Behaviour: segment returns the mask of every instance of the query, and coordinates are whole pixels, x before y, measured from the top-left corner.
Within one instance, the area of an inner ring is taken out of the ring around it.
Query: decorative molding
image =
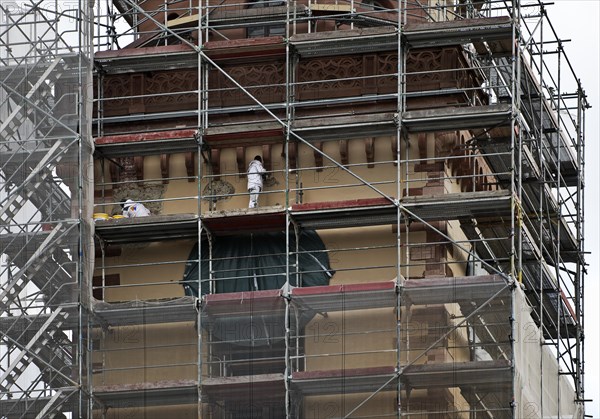
[[[220,167],[220,156],[221,150],[217,148],[212,148],[210,151],[210,161],[213,178],[211,179],[218,180],[219,180],[221,172]]]
[[[196,93],[189,93],[198,89],[197,80],[197,70],[168,70],[166,71],[157,71],[145,73],[145,85],[147,97],[144,98],[145,104],[149,106],[158,105],[162,106],[174,104],[185,103],[192,101],[197,101],[197,97]],[[173,93],[165,95],[163,93]]]
[[[189,152],[185,153],[185,163],[188,180],[189,183],[195,182],[194,175],[195,177],[195,163],[194,152]]]
[[[136,178],[138,180],[138,184],[139,186],[143,186],[144,173],[144,156],[135,156],[134,159],[134,163]]]
[[[305,100],[383,94],[396,92],[398,85],[397,72],[398,58],[396,51],[326,57],[300,58],[293,78],[297,81],[296,100]],[[95,79],[95,83],[102,83],[103,113],[107,116],[189,109],[197,108],[197,96],[198,72],[192,69],[178,69],[126,74],[109,74]],[[484,103],[486,95],[480,88],[481,83],[476,72],[470,69],[461,47],[416,49],[408,54],[406,67],[407,73],[407,91],[436,90],[442,88],[476,88],[471,93],[449,94],[447,99],[436,98],[437,104],[441,100],[451,103]],[[285,60],[275,60],[249,63],[245,61],[223,64],[223,70],[246,89],[253,96],[262,103],[282,102],[285,98]],[[209,90],[208,101],[210,107],[237,106],[256,103],[220,71],[212,69],[209,75]]]
[[[165,185],[154,182],[144,182],[144,156],[137,156],[135,157],[124,157],[116,158],[115,161],[120,167],[113,172],[118,176],[112,189],[112,195],[114,202],[123,202],[127,199],[131,199],[135,201],[143,201],[145,206],[150,210],[152,214],[160,214],[162,211],[162,199],[165,188]],[[165,163],[161,161],[161,173]]]
[[[365,147],[365,151],[367,163],[368,163],[366,167],[371,168],[375,167],[374,160],[375,150],[374,143],[374,138],[366,138],[364,139]]]
[[[298,80],[301,84],[298,85],[296,94],[299,100],[304,100],[350,96],[363,94],[363,79],[364,74],[363,67],[364,57],[360,55],[353,55],[351,56],[340,56],[311,58],[303,60],[298,64],[297,75]]]
[[[236,155],[237,169],[239,178],[241,178],[245,177],[246,173],[245,151],[245,147],[236,147]]]
[[[466,144],[463,135],[462,137],[459,131],[453,132],[435,133],[435,149],[436,157],[452,157],[445,160],[453,176],[458,176],[457,182],[463,192],[473,191],[492,190],[493,188],[490,181],[485,175],[491,172],[483,157],[478,154],[474,154],[472,150]]]
[[[340,160],[343,166],[344,165],[349,165],[348,140],[340,140],[339,143]]]
[[[271,153],[272,145],[270,144],[266,144],[262,145],[262,153],[263,165],[268,172],[272,171],[272,162]]]
[[[145,101],[152,98],[152,92],[148,91],[145,84],[145,79],[144,74],[136,73],[131,75],[131,94],[132,98],[130,98],[129,113],[134,114],[144,113],[146,110],[145,105]],[[142,95],[150,95],[149,97],[145,97]],[[123,95],[122,91],[120,94]]]
[[[262,103],[271,103],[283,101],[285,96],[285,61],[272,61],[251,64],[239,63],[223,66],[223,70],[247,90],[251,95]],[[250,104],[255,105],[254,100],[246,93],[242,91],[221,72],[216,70],[211,70],[209,76],[209,106],[236,106]]]
[[[121,170],[120,169],[119,165],[115,164],[113,161],[107,160],[109,168],[109,173],[111,180],[112,183],[116,183],[119,179]]]
[[[161,154],[160,158],[161,174],[161,175],[163,179],[162,183],[164,184],[168,184],[169,182],[168,177],[169,179],[169,172],[170,154]]]
[[[366,76],[362,79],[363,85],[363,94],[377,94],[377,78],[373,76],[378,76],[377,71],[377,62],[378,62],[376,54],[368,54],[363,56],[363,75]]]
[[[460,134],[457,130],[453,132],[435,132],[435,157],[446,157],[451,155],[459,142]]]

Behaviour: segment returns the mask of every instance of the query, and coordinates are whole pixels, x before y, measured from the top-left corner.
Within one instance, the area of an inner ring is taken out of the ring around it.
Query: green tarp
[[[286,236],[284,232],[254,234],[220,237],[216,238],[212,246],[212,277],[209,273],[209,242],[203,242],[201,248],[201,272],[198,267],[198,244],[196,244],[190,253],[182,281],[186,295],[198,296],[198,282],[200,278],[202,295],[209,293],[224,293],[276,289],[282,288],[286,281]],[[303,231],[299,237],[299,246],[297,254],[295,236],[290,233],[289,258],[290,285],[300,287],[327,285],[334,272],[330,269],[329,258],[322,240],[315,231]],[[295,265],[298,256],[298,270]]]

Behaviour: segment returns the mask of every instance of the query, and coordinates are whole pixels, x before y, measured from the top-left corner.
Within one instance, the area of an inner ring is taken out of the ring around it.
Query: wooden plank
[[[396,205],[385,198],[366,198],[364,199],[359,199],[339,201],[332,201],[296,204],[292,204],[292,211],[298,212],[325,209],[336,209],[359,208],[378,206]]]
[[[166,26],[170,29],[175,29],[188,28],[198,26],[198,14],[193,14],[193,15],[181,17],[174,19],[168,20]]]
[[[114,135],[98,137],[94,140],[97,146],[133,143],[146,141],[169,140],[194,138],[196,136],[197,130],[193,129],[187,129],[183,130],[175,130],[154,132],[150,132],[130,134]]]

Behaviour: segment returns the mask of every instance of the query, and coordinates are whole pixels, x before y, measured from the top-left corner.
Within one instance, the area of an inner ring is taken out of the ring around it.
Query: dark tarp
[[[286,257],[286,238],[284,232],[276,232],[235,236],[219,237],[213,242],[212,257],[212,267],[215,293],[224,293],[276,289],[281,289],[285,283]],[[239,316],[232,313],[226,316],[208,317],[202,322],[202,327],[211,332],[212,337],[228,347],[277,348],[284,343],[285,327],[281,314],[262,312],[260,314]],[[324,245],[318,234],[313,231],[301,232],[298,252],[299,262],[298,275],[295,268],[296,258],[296,245],[294,236],[290,235],[290,285],[305,287],[309,286],[328,285],[334,272],[330,269],[329,258]],[[202,242],[201,272],[198,268],[198,245],[196,244],[190,253],[182,282],[186,295],[198,296],[198,275],[201,273],[201,295],[209,293],[209,248],[207,242]],[[293,310],[291,314],[293,318],[290,325],[293,334],[302,329],[315,314],[313,310]],[[232,360],[241,349],[237,349],[228,355]]]
[[[274,232],[246,235],[219,237],[213,242],[212,257],[212,278],[215,282],[214,293],[224,293],[276,289],[281,288],[285,283],[286,255],[285,232]],[[295,268],[296,258],[295,236],[290,234],[290,285],[305,287],[309,286],[328,285],[333,272],[330,268],[328,255],[325,251],[325,246],[316,231],[303,231],[300,235],[298,275]],[[182,282],[186,295],[198,296],[198,245],[196,244],[189,255]],[[205,241],[202,246],[201,295],[209,293],[209,246]]]

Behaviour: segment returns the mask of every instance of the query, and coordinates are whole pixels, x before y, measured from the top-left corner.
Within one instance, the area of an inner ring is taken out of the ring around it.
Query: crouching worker
[[[151,215],[150,211],[146,208],[143,204],[134,202],[130,199],[127,199],[126,202],[121,204],[122,208],[122,213],[124,217],[132,218],[135,217],[143,217]]]
[[[247,174],[247,188],[250,195],[249,208],[254,208],[258,207],[258,200],[259,194],[262,190],[263,186],[263,181],[266,176],[266,171],[262,164],[262,157],[258,155],[250,162]]]

